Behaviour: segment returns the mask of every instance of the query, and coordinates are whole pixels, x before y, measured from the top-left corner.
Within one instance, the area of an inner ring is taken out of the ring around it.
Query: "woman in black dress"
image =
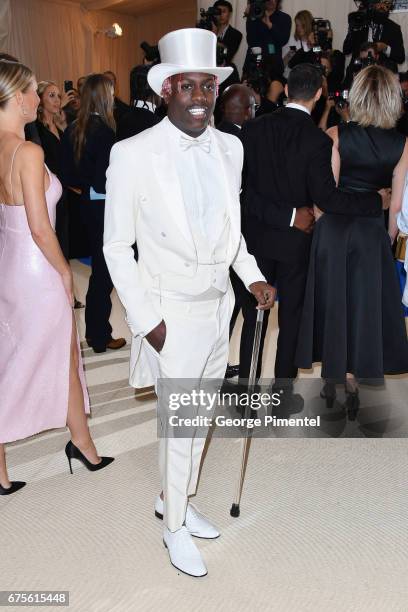
[[[322,393],[330,406],[335,398],[335,382],[345,381],[349,416],[354,419],[359,404],[358,393],[358,380],[382,382],[385,374],[402,374],[408,372],[408,342],[398,282],[391,246],[397,232],[396,215],[401,208],[405,178],[408,170],[408,147],[406,138],[397,132],[394,127],[401,112],[401,95],[398,81],[393,73],[380,66],[369,66],[356,77],[350,96],[351,122],[332,128],[328,133],[333,140],[333,172],[340,188],[349,191],[376,191],[392,187],[388,234],[382,216],[377,218],[364,218],[325,214],[316,221],[297,354],[297,365],[302,368],[311,368],[313,362],[322,362],[322,377],[327,380]]]
[[[36,123],[37,130],[44,153],[45,163],[52,173],[56,175],[60,181],[62,180],[61,171],[61,138],[66,125],[64,114],[61,112],[62,104],[66,104],[72,99],[72,93],[64,93],[63,100],[60,91],[56,83],[49,81],[40,81],[37,92],[40,99],[40,104],[38,108],[38,117]],[[63,253],[67,260],[69,259],[68,222],[68,208],[65,194],[64,192],[61,198],[57,205],[56,214],[56,232]]]

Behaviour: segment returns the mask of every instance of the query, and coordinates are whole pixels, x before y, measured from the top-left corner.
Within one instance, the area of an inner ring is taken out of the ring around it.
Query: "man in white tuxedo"
[[[216,67],[216,38],[213,33],[198,29],[182,29],[166,35],[158,42],[162,63],[150,69],[148,80],[151,88],[167,100],[168,116],[157,125],[113,146],[107,174],[104,253],[112,279],[126,311],[126,317],[133,336],[130,369],[130,382],[134,387],[146,386],[160,379],[222,379],[227,365],[229,342],[229,322],[233,306],[233,295],[229,279],[230,264],[257,300],[259,309],[269,309],[274,303],[275,291],[265,280],[241,236],[239,195],[243,157],[242,145],[237,138],[208,127],[215,103],[217,84],[229,76],[231,69]],[[220,533],[187,499],[195,493],[205,438],[194,436],[187,438],[161,437],[159,459],[163,489],[155,504],[155,515],[165,520],[163,538],[173,565],[191,576],[204,576],[208,570],[191,536],[213,539]],[[139,257],[135,262],[132,245],[137,242]]]

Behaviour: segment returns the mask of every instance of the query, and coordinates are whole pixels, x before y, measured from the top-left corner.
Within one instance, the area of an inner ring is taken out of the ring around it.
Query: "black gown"
[[[324,214],[316,223],[315,227],[296,357],[296,364],[301,368],[311,368],[313,362],[322,362],[322,378],[342,381],[348,371],[361,380],[382,380],[384,374],[400,374],[408,372],[408,342],[396,269],[383,217],[369,218]],[[393,171],[400,159],[405,145],[405,138],[394,129],[388,130],[373,127],[363,128],[353,122],[339,126],[339,149],[341,160],[340,188],[349,191],[377,191],[391,186]]]

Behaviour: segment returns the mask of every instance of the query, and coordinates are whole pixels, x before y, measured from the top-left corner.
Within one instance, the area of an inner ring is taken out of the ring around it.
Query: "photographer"
[[[289,39],[291,30],[291,20],[290,16],[280,10],[281,0],[252,0],[247,4],[246,15],[247,20],[246,25],[248,49],[246,64],[251,47],[261,47],[263,56],[270,55],[275,55],[279,63],[279,72],[283,74],[284,68],[282,58],[282,49],[287,43]]]
[[[377,43],[377,49],[380,55],[380,65],[384,65],[384,59],[392,63],[394,72],[397,72],[397,64],[405,62],[405,52],[402,34],[400,26],[388,17],[393,5],[393,0],[384,0],[381,2],[377,0],[361,0],[358,11],[349,14],[348,18],[349,26],[349,30],[343,45],[343,50],[346,55],[352,54],[352,60],[358,57],[362,43],[373,42]]]
[[[331,127],[338,125],[344,117],[342,112],[348,104],[343,105],[341,99],[336,99],[336,95],[332,91],[329,86],[329,80],[333,69],[332,56],[332,52],[325,52],[320,55],[320,64],[323,77],[322,90],[322,94],[320,98],[317,102],[312,112],[312,117],[318,127],[324,131]],[[345,119],[348,120],[348,115]]]
[[[243,83],[247,85],[252,91],[258,108],[256,112],[257,117],[261,115],[273,112],[283,105],[284,95],[284,86],[286,82],[280,71],[280,61],[275,55],[268,55],[264,57],[260,54],[249,53],[247,64],[247,71],[243,73]]]
[[[226,54],[226,64],[229,64],[233,59],[238,50],[239,47],[242,40],[242,33],[230,25],[230,21],[233,10],[231,3],[226,0],[217,0],[214,4],[213,8],[218,10],[215,19],[216,23],[213,26],[213,31],[216,35],[219,43],[220,43],[227,49]]]
[[[296,28],[294,37],[291,38],[288,44],[290,49],[284,60],[290,69],[301,63],[320,63],[314,54],[324,52],[332,49],[332,44],[333,34],[329,20],[319,18],[315,19],[309,11],[300,11],[295,18]]]
[[[285,76],[287,77],[290,71],[288,64],[299,50],[306,52],[306,53],[312,49],[314,45],[313,20],[313,16],[311,12],[307,10],[301,10],[295,16],[295,32],[290,37],[288,42],[282,50],[283,60],[285,68]]]
[[[361,70],[370,65],[376,64],[377,65],[381,65],[389,69],[394,72],[397,72],[395,68],[396,64],[388,59],[388,58],[379,52],[378,43],[366,42],[361,45],[358,56],[348,66],[343,87],[346,89],[350,89],[353,83],[354,78]]]

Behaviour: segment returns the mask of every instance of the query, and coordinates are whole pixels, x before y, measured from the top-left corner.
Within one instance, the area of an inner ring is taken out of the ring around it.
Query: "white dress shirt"
[[[156,107],[156,105],[149,101],[137,100],[134,104],[134,108],[143,108],[150,111],[150,112],[155,113]]]
[[[191,137],[180,130],[166,116],[163,120],[168,132],[168,139],[171,144],[173,160],[175,164],[181,187],[187,218],[197,254],[198,272],[202,266],[213,269],[212,278],[213,286],[206,289],[194,299],[216,299],[222,296],[227,288],[229,273],[228,269],[223,260],[222,248],[218,242],[226,246],[228,242],[229,222],[226,212],[225,176],[220,169],[219,161],[216,155],[216,143],[212,141],[210,129],[206,129],[204,133],[196,138]],[[208,152],[200,147],[197,142],[210,140]],[[184,151],[181,142],[195,141],[193,146]],[[167,296],[182,300],[183,296],[171,294],[166,292]]]
[[[223,183],[225,179],[220,170],[218,161],[214,153],[215,144],[210,142],[210,149],[208,153],[199,146],[192,146],[187,150],[183,150],[180,144],[181,138],[193,141],[211,139],[211,134],[207,128],[201,136],[194,138],[189,136],[177,128],[169,119],[165,117],[169,132],[169,139],[172,144],[173,156],[180,182],[189,223],[193,236],[198,232],[205,239],[212,244],[217,240],[225,223],[226,216],[224,187]]]

